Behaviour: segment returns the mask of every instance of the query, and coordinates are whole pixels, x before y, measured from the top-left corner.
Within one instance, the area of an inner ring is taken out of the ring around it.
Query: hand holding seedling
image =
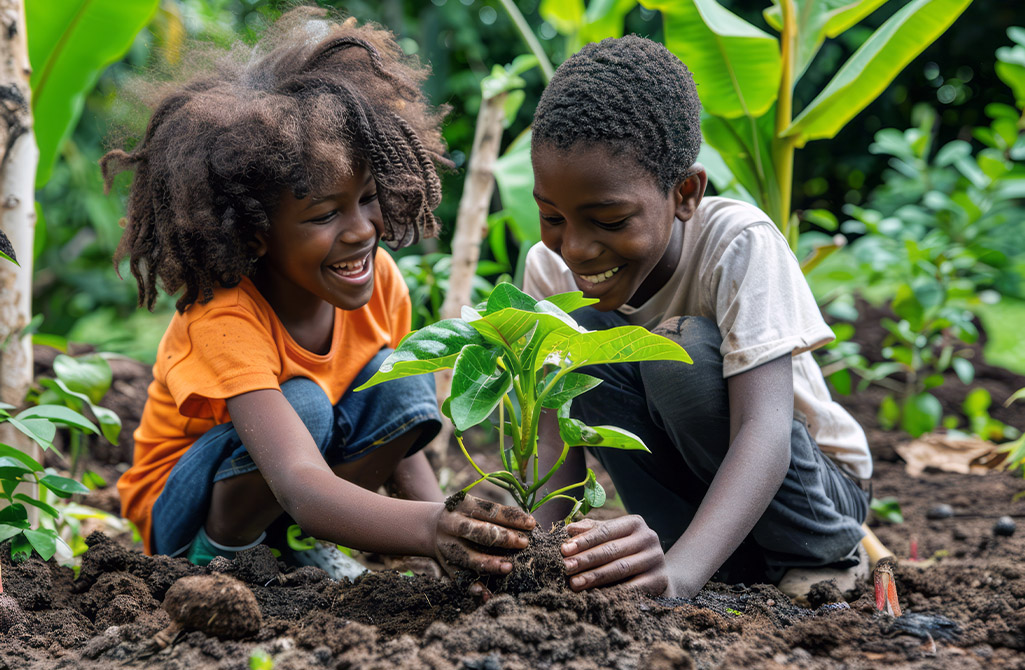
[[[528,514],[516,508],[501,505],[470,496],[454,496],[439,513],[436,527],[435,554],[438,561],[451,576],[458,567],[484,574],[505,575],[513,569],[508,557],[487,553],[483,548],[495,548],[509,550],[518,550],[527,547],[530,532],[536,524],[535,520]]]
[[[617,584],[649,594],[672,596],[665,559],[658,536],[639,515],[630,515],[606,521],[587,519],[567,525],[566,530],[570,537],[562,546],[570,587],[575,591],[602,586]]]

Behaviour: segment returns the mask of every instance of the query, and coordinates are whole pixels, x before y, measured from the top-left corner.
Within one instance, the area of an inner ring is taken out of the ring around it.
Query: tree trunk
[[[483,99],[476,123],[474,140],[462,196],[460,200],[452,246],[452,260],[448,291],[441,309],[441,319],[459,318],[462,306],[470,304],[472,286],[480,254],[480,246],[486,232],[488,210],[495,184],[493,170],[499,151],[503,132],[504,104],[507,93],[501,93],[493,97]],[[452,426],[444,416],[442,430],[428,447],[428,452],[437,470],[445,465]],[[450,394],[452,374],[450,369],[435,373],[437,393],[440,405]]]
[[[38,159],[31,114],[29,76],[31,72],[28,58],[23,0],[0,0],[0,129],[0,228],[10,240],[20,266],[0,259],[0,401],[20,407],[31,383],[33,366],[31,338],[22,335],[31,318],[31,286],[35,221],[34,184]],[[20,448],[39,459],[38,448],[7,424],[0,424],[0,441]]]

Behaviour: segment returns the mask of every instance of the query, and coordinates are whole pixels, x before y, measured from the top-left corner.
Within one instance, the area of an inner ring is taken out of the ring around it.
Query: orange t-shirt
[[[151,538],[152,508],[176,463],[193,443],[214,426],[230,421],[225,400],[248,391],[280,388],[280,384],[294,377],[308,377],[322,388],[335,405],[365,365],[385,346],[396,347],[410,329],[411,307],[408,290],[394,261],[386,251],[376,250],[374,293],[367,305],[353,311],[335,309],[334,329],[329,354],[316,355],[297,344],[249,278],[233,288],[217,290],[209,303],[191,305],[184,314],[176,313],[161,341],[141,422],[134,434],[135,445],[133,465],[118,481],[123,516],[136,523],[147,553],[152,553]]]

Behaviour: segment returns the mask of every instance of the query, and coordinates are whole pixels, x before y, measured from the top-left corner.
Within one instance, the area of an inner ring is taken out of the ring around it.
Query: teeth
[[[331,266],[334,270],[344,275],[358,275],[364,270],[367,258],[356,261],[348,261],[339,263]]]
[[[591,283],[596,284],[601,283],[611,277],[619,270],[619,266],[595,275],[579,275],[585,280]]]

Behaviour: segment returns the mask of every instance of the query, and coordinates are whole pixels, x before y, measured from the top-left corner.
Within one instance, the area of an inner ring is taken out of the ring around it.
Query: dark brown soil
[[[526,569],[491,587],[502,592],[482,605],[450,580],[373,571],[353,583],[335,583],[317,568],[286,569],[264,546],[200,569],[181,559],[147,558],[98,533],[92,534],[77,581],[71,570],[37,558],[12,566],[7,545],[0,545],[4,593],[0,598],[0,669],[102,668],[245,669],[257,648],[271,656],[275,670],[310,668],[407,668],[505,670],[536,668],[746,668],[895,668],[1025,668],[1025,527],[1006,537],[993,532],[997,518],[1006,514],[1025,524],[1025,500],[1013,500],[1025,485],[1020,476],[998,471],[982,476],[926,471],[920,478],[909,478],[893,447],[908,436],[880,430],[875,422],[876,390],[840,400],[864,423],[877,458],[874,495],[898,497],[905,517],[903,525],[875,524],[875,532],[899,557],[907,558],[913,538],[923,562],[900,561],[895,575],[905,616],[897,619],[876,614],[868,583],[844,595],[828,585],[817,586],[810,599],[816,610],[796,607],[772,585],[730,586],[711,584],[693,600],[650,598],[617,590],[573,594],[560,580],[557,535],[539,542],[549,553],[516,558]],[[181,633],[164,649],[153,651],[152,639],[172,622],[163,608],[177,580],[198,575],[231,575],[251,591],[260,612],[230,631],[243,639],[224,639],[196,630]],[[1025,380],[976,361],[978,380],[999,401],[1004,388],[1025,386]],[[947,395],[940,394],[946,412],[955,413],[966,390],[951,384]],[[939,502],[952,506],[954,517],[930,520],[925,513]],[[1025,414],[994,409],[993,415],[1013,425],[1025,425]]]

